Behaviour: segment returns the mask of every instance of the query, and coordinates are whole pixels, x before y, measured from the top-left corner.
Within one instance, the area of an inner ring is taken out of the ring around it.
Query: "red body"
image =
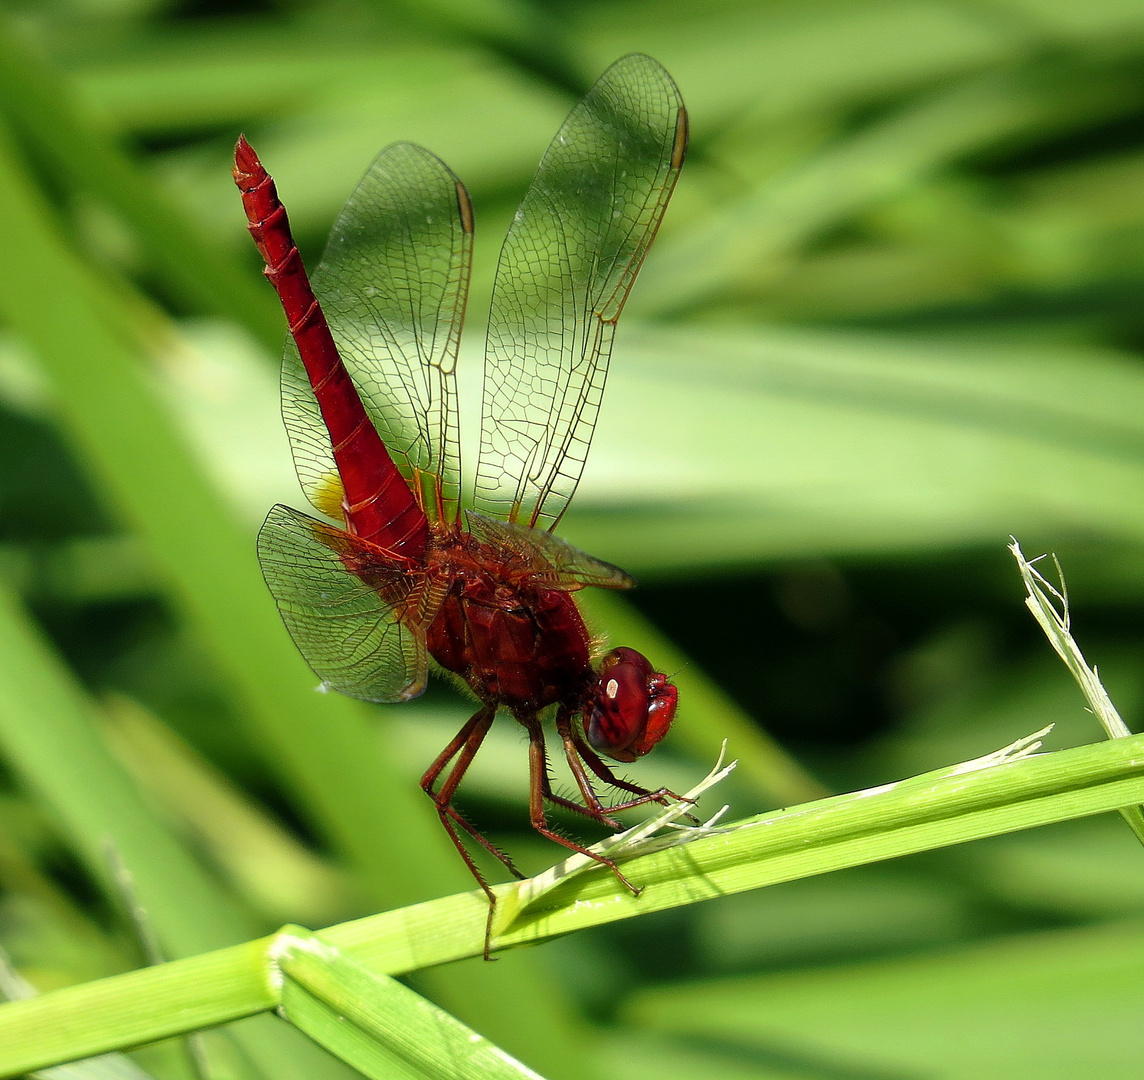
[[[423,576],[422,591],[441,590],[446,597],[426,633],[427,649],[441,667],[460,676],[482,701],[501,703],[513,711],[538,710],[556,702],[581,706],[595,677],[590,657],[590,635],[570,593],[533,583],[550,568],[521,558],[520,552],[477,541],[457,527],[439,527],[431,532],[428,519],[380,439],[341,360],[290,233],[287,215],[272,181],[245,138],[237,146],[235,176],[249,220],[249,229],[267,264],[266,274],[278,291],[326,424],[346,496],[343,508],[349,532],[380,549],[348,562],[346,567],[368,581],[376,564],[390,571],[396,554],[410,561],[406,572]]]

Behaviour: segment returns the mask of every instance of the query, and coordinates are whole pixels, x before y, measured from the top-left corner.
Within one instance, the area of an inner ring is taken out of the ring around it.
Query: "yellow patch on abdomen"
[[[336,520],[341,520],[345,517],[343,511],[344,489],[340,477],[337,473],[333,472],[323,477],[312,493],[312,501],[314,506],[325,515]]]

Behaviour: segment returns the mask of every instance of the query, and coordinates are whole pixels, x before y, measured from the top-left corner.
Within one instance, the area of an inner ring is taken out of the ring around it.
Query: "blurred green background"
[[[253,533],[273,500],[301,506],[276,408],[281,318],[260,271],[229,174],[232,143],[244,130],[276,177],[306,257],[316,259],[333,216],[378,148],[397,138],[428,144],[470,185],[477,211],[477,257],[465,385],[479,379],[479,333],[500,236],[561,116],[611,60],[630,50],[650,52],[673,73],[692,112],[692,157],[621,327],[594,451],[564,535],[640,578],[630,605],[593,603],[596,624],[681,670],[680,729],[637,775],[683,789],[705,773],[724,734],[744,765],[724,793],[734,817],[971,758],[1055,721],[1052,748],[1101,737],[1024,608],[1006,540],[1062,556],[1079,640],[1133,727],[1144,692],[1144,4],[1139,0],[797,0],[562,0],[49,0],[0,8],[0,944],[41,990],[96,977],[143,962],[107,852],[121,856],[168,957],[240,941],[289,920],[315,926],[470,886],[414,780],[465,717],[467,705],[441,684],[410,706],[377,710],[319,694],[282,631],[253,559]],[[1107,817],[801,882],[609,927],[525,953],[423,973],[414,984],[552,1078],[616,1075],[775,1080],[1138,1077],[1144,1050],[1136,1003],[1144,983],[1144,859],[1121,820]],[[470,773],[463,806],[532,869],[558,858],[526,829],[524,744],[504,719]],[[214,1077],[345,1077],[346,1071],[268,1019],[244,1022],[208,1045]],[[164,1079],[187,1075],[177,1049],[154,1047],[139,1058]]]

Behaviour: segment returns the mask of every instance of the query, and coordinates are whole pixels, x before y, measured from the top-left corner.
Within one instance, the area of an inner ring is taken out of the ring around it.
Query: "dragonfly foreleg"
[[[546,753],[542,727],[538,718],[518,715],[518,719],[527,728],[529,736],[530,790],[530,817],[533,828],[543,836],[573,851],[583,854],[609,868],[620,882],[635,895],[639,895],[641,889],[632,884],[619,868],[615,861],[597,853],[569,838],[562,836],[548,826],[545,810],[546,797],[559,804],[568,802],[551,796]],[[602,820],[607,820],[605,815],[590,813],[592,817]],[[583,812],[585,808],[572,804],[572,808]]]
[[[586,800],[594,798],[601,811],[607,813],[628,809],[653,802],[665,805],[669,798],[678,798],[665,787],[652,791],[617,777],[576,731],[572,722],[573,712],[562,710],[557,717],[556,726],[564,744],[565,753],[570,767]],[[636,796],[629,800],[606,807],[600,803],[584,770],[584,763],[601,780],[611,786]]]

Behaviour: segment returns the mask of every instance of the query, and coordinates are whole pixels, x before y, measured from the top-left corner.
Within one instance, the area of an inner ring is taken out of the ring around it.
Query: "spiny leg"
[[[552,790],[550,778],[546,771],[542,779],[542,792],[545,800],[554,805],[586,817],[598,823],[603,824],[616,831],[624,829],[622,823],[608,816],[606,812],[591,807],[556,794]]]
[[[450,804],[464,775],[476,754],[495,718],[496,704],[483,706],[463,727],[423,776],[420,785],[432,799],[444,826],[487,894],[492,895],[450,823],[458,825],[508,869],[515,877],[523,879],[524,875],[516,868],[510,857],[490,842]],[[439,791],[435,792],[431,788],[444,768],[455,755],[456,761]]]
[[[665,787],[652,791],[617,777],[613,771],[594,751],[585,741],[582,734],[569,721],[570,733],[575,749],[597,777],[612,786],[633,793],[637,797],[625,802],[619,803],[607,808],[610,812],[623,810],[653,802],[666,806],[670,798],[680,802],[692,802]],[[689,813],[684,816],[695,825],[700,825],[700,819]],[[565,736],[566,754],[569,753]]]
[[[580,812],[617,830],[622,828],[621,824],[608,816],[613,807],[605,807],[595,791],[571,742],[571,721],[572,711],[563,707],[559,710],[556,720],[557,730],[563,741],[566,759],[584,801],[584,805],[574,807]],[[552,796],[549,791],[549,799],[566,807],[570,801]]]
[[[548,826],[544,806],[546,790],[549,786],[543,729],[535,714],[530,717],[517,714],[517,719],[527,728],[529,736],[530,790],[530,817],[533,828],[543,836],[574,851],[584,855],[608,867],[620,882],[636,896],[642,891],[632,884],[621,871],[614,860],[592,851],[580,844],[557,833]]]
[[[463,842],[455,826],[459,826],[505,866],[515,877],[524,878],[508,856],[489,841],[451,805],[451,800],[495,718],[496,704],[484,706],[468,721],[422,777],[421,786],[432,799],[442,824],[472,875],[488,899],[483,955],[485,960],[491,960],[490,948],[497,898]],[[460,754],[439,792],[432,791],[433,785],[450,760]]]
[[[482,719],[486,709],[482,709],[467,721],[456,735],[438,756],[421,777],[420,784],[422,790],[433,797],[433,786],[443,770],[457,753],[468,739],[473,730]]]
[[[491,960],[490,947],[492,931],[492,922],[496,907],[496,896],[483,874],[474,861],[454,827],[450,819],[454,815],[466,829],[472,831],[467,823],[456,814],[443,813],[438,809],[441,822],[469,870],[488,899],[488,909],[484,939],[483,956],[485,960]]]
[[[547,802],[585,817],[619,831],[624,827],[621,823],[609,817],[599,800],[595,799],[595,806],[586,805],[558,795],[553,791],[547,766],[541,772],[542,793]],[[534,719],[528,712],[513,714],[526,730],[530,730]],[[583,785],[580,783],[581,790],[583,796]]]

